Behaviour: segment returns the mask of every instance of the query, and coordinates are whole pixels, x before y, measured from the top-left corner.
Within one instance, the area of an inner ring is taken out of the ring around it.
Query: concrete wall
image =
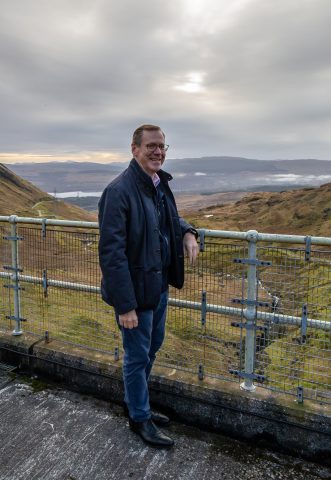
[[[151,402],[164,411],[186,423],[192,424],[257,444],[276,448],[327,465],[331,465],[331,406],[321,405],[306,400],[299,405],[293,397],[272,393],[264,389],[258,388],[252,393],[241,391],[238,383],[225,382],[215,379],[206,379],[199,381],[197,377],[173,370],[160,368],[155,368],[150,385]],[[48,343],[28,335],[14,337],[7,333],[0,331],[0,362],[18,366],[20,371],[27,372],[48,380],[62,383],[70,389],[97,396],[115,403],[121,403],[123,398],[121,363],[109,355],[53,341]]]

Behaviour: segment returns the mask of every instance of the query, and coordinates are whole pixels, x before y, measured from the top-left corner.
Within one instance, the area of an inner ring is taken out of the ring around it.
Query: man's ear
[[[131,151],[133,156],[135,156],[136,148],[137,148],[136,144],[132,143],[131,146]]]

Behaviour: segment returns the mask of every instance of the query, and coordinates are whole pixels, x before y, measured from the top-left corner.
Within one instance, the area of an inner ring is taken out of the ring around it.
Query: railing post
[[[19,275],[18,252],[18,244],[17,227],[16,216],[12,215],[9,219],[11,226],[11,232],[10,239],[11,243],[12,263],[12,285],[14,301],[14,310],[15,328],[12,333],[12,335],[17,336],[22,335],[23,331],[21,327],[21,320],[20,311],[21,313],[20,304],[20,296]]]
[[[255,332],[257,308],[256,304],[257,298],[257,266],[256,262],[257,258],[257,248],[258,232],[254,230],[247,231],[247,241],[249,242],[248,249],[248,257],[251,262],[248,263],[247,274],[247,305],[243,313],[246,320],[245,360],[245,373],[248,377],[244,377],[244,381],[241,385],[241,388],[248,391],[254,391],[256,387],[253,383],[253,379],[255,358]]]

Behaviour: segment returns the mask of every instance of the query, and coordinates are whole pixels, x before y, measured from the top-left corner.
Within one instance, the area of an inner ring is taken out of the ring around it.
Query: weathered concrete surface
[[[144,445],[140,438],[128,429],[127,419],[123,415],[120,407],[87,396],[63,390],[57,387],[50,388],[36,382],[18,377],[5,386],[0,377],[0,480],[109,480],[113,479],[160,480],[173,479],[180,480],[221,479],[225,480],[272,479],[300,480],[331,479],[331,470],[325,467],[259,448],[253,448],[244,443],[224,437],[219,434],[205,432],[198,429],[173,422],[168,430],[175,440],[175,447],[168,451],[154,449]]]
[[[150,384],[151,399],[154,404],[170,413],[172,417],[188,423],[241,439],[248,439],[256,445],[267,445],[331,466],[331,407],[307,401],[298,405],[292,397],[273,395],[267,390],[258,388],[254,393],[241,392],[238,385],[209,378],[200,383],[196,377],[167,369],[156,368]],[[55,342],[47,344],[27,335],[16,337],[0,333],[0,360],[20,366],[24,370],[68,385],[73,389],[119,403],[122,403],[123,393],[121,362],[115,362],[112,356]]]

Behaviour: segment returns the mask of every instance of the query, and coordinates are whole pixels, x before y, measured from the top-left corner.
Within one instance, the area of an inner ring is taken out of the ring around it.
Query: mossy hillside
[[[284,336],[275,340],[267,346],[261,355],[258,363],[261,371],[261,364],[265,364],[263,370],[268,379],[271,386],[294,392],[297,386],[301,386],[313,390],[331,390],[331,379],[330,375],[331,365],[331,352],[330,348],[331,340],[331,334],[327,332],[315,330],[310,330],[309,334],[305,340],[302,339],[300,329],[293,329]]]
[[[330,236],[331,228],[331,182],[319,187],[285,191],[276,193],[268,192],[256,192],[246,195],[240,200],[236,202],[212,206],[193,212],[188,212],[188,218],[197,228],[244,231],[255,229],[261,232],[323,236]],[[206,218],[206,213],[213,216]]]

